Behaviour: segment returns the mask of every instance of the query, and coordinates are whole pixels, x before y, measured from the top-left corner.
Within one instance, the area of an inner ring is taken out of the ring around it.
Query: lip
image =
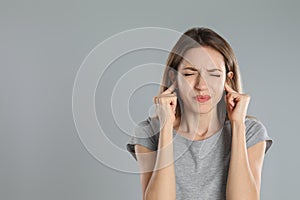
[[[194,97],[195,100],[201,103],[208,101],[211,97],[208,95],[198,95]]]

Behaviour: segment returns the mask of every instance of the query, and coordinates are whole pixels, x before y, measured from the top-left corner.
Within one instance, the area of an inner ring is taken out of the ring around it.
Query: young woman
[[[260,198],[261,174],[265,155],[273,142],[262,122],[255,118],[246,115],[251,96],[243,93],[239,68],[236,58],[231,47],[219,34],[208,28],[192,28],[185,32],[179,39],[169,55],[164,73],[159,95],[153,98],[156,108],[156,115],[138,123],[135,129],[135,134],[126,145],[128,150],[138,162],[141,172],[140,177],[142,188],[143,199],[150,200],[169,199],[206,200],[210,199],[217,200],[233,200],[248,199],[255,200]]]

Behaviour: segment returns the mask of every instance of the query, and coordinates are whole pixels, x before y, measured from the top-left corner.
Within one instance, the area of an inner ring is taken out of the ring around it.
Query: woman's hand
[[[177,82],[174,82],[170,87],[158,96],[154,96],[153,100],[156,105],[156,112],[159,118],[160,122],[160,126],[162,127],[167,123],[173,125],[173,124],[175,120],[176,107],[177,103],[177,97],[175,92],[174,91],[177,86]]]
[[[225,81],[225,89],[227,92],[225,99],[227,111],[228,113],[228,117],[231,123],[232,122],[239,122],[244,123],[249,103],[251,98],[250,95],[246,94],[241,94],[232,89]]]

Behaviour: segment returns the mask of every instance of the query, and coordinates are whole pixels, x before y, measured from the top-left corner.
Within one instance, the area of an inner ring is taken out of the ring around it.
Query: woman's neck
[[[185,135],[189,135],[193,137],[196,137],[200,139],[203,138],[203,139],[209,137],[215,133],[221,128],[221,124],[219,121],[217,114],[216,108],[214,108],[211,112],[203,114],[188,112],[183,113],[182,116],[177,118],[174,125],[174,129],[175,129],[177,133],[181,133]]]

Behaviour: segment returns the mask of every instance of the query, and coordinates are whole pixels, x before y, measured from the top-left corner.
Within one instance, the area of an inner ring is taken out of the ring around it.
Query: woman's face
[[[210,47],[199,47],[190,49],[184,54],[184,58],[179,65],[178,70],[178,75],[177,77],[179,94],[183,102],[184,106],[184,110],[188,109],[193,112],[202,113],[206,113],[210,111],[221,100],[224,90],[224,86],[226,75],[224,59],[222,55],[217,51]],[[211,98],[206,101],[205,97],[209,96]],[[200,96],[200,95],[205,95],[203,100]]]

